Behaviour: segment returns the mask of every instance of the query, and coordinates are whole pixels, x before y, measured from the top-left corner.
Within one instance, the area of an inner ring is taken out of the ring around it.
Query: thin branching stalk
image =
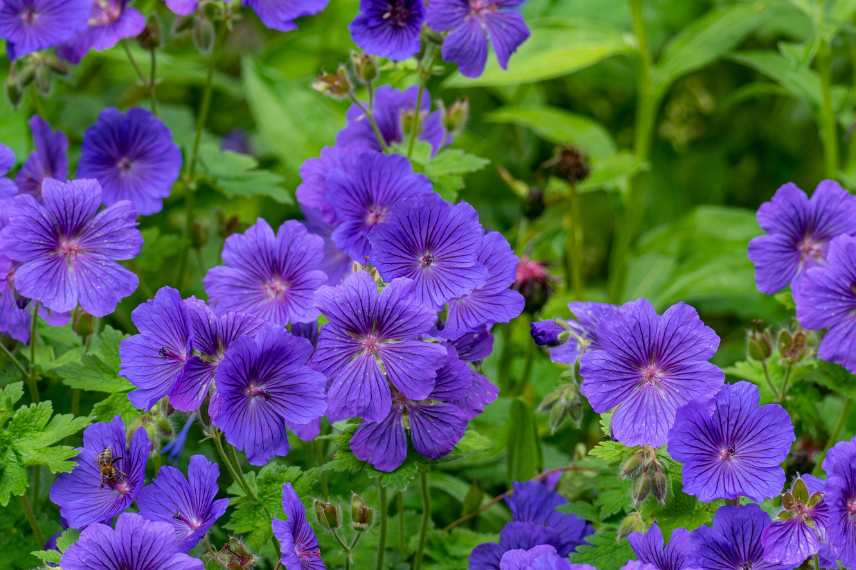
[[[570,262],[570,269],[566,284],[573,292],[575,299],[580,300],[584,298],[583,265],[583,231],[580,201],[576,185],[573,181],[570,185],[569,206],[566,219],[568,244],[567,249]]]
[[[820,134],[824,155],[825,172],[827,177],[834,178],[838,172],[839,154],[836,121],[832,98],[831,67],[831,51],[828,37],[822,37],[819,44],[817,58],[818,71],[820,79],[821,98],[820,105]]]
[[[32,505],[27,497],[26,493],[19,496],[22,508],[37,542],[42,547],[45,543],[45,535],[41,529],[34,512]]]
[[[388,516],[387,491],[383,484],[379,483],[379,496],[380,532],[377,550],[376,566],[377,570],[383,570],[384,566],[384,560],[386,544],[388,521]]]
[[[422,566],[425,545],[427,540],[428,529],[431,519],[431,500],[428,482],[428,467],[424,465],[420,467],[420,488],[422,504],[422,514],[420,527],[419,540],[413,567],[414,570],[421,570]]]
[[[150,102],[150,107],[153,114],[158,115],[157,88],[157,57],[155,49],[149,49],[150,59],[150,70],[148,83]]]
[[[435,45],[428,41],[423,56],[419,63],[418,71],[419,77],[419,84],[416,101],[416,106],[414,112],[414,117],[408,145],[407,154],[408,159],[412,158],[415,146],[421,127],[422,103],[433,64],[435,55]]]
[[[12,362],[19,370],[25,378],[28,376],[28,371],[7,347],[0,341],[0,349]]]
[[[37,381],[36,362],[36,351],[39,303],[34,303],[31,322],[29,344],[29,363],[28,372],[26,376],[31,397],[33,402],[39,402],[40,398]]]

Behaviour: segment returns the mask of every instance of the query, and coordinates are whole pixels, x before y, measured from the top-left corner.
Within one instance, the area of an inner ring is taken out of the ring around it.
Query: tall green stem
[[[654,80],[654,68],[643,16],[644,0],[630,0],[630,7],[633,23],[633,28],[640,60],[640,66],[634,148],[635,157],[640,164],[648,163],[658,100]],[[624,288],[628,267],[630,248],[644,218],[645,201],[640,182],[640,175],[636,174],[630,181],[625,200],[623,221],[617,229],[611,257],[611,265],[610,298],[615,302],[620,301]]]
[[[422,108],[422,103],[433,64],[436,47],[433,43],[429,42],[426,47],[418,68],[419,78],[419,85],[418,89],[412,129],[408,145],[407,154],[408,159],[412,158],[413,153],[418,136],[421,128]]]
[[[31,504],[25,493],[19,497],[22,508],[37,542],[42,547],[45,543],[45,537],[36,518]]]
[[[827,177],[832,178],[838,174],[839,154],[836,121],[832,98],[831,69],[831,51],[828,37],[822,37],[818,49],[817,60],[821,91],[820,112],[820,133],[824,154],[825,172]]]
[[[23,375],[25,379],[28,375],[28,371],[7,347],[0,341],[0,349],[12,362],[19,370]]]
[[[428,467],[424,465],[420,467],[420,488],[422,503],[422,514],[420,527],[419,540],[414,562],[413,570],[421,570],[422,566],[425,544],[426,544],[428,529],[431,518],[431,504],[430,493],[428,483]]]
[[[246,496],[254,501],[258,501],[258,497],[249,486],[240,469],[240,465],[234,465],[224,448],[221,435],[218,429],[212,427],[212,439],[219,456],[229,472],[232,478],[243,490]]]
[[[150,100],[150,107],[153,114],[158,115],[157,88],[157,81],[156,77],[157,71],[157,58],[155,49],[149,49],[150,59],[150,70],[148,83]]]
[[[566,249],[570,267],[566,274],[566,285],[568,289],[572,289],[576,300],[581,300],[584,296],[583,274],[582,270],[583,260],[583,231],[578,192],[575,183],[570,184],[569,206],[566,217],[567,247]]]
[[[40,401],[35,364],[36,364],[36,350],[39,303],[34,303],[31,321],[29,344],[29,365],[27,377],[28,384],[32,401],[36,403]]]
[[[837,442],[844,430],[853,408],[853,399],[849,398],[845,400],[843,407],[835,425],[830,433],[824,449],[821,455],[817,459],[813,473],[816,476],[821,474],[822,470],[822,463],[831,447]]]
[[[377,550],[376,566],[377,570],[383,570],[387,536],[388,518],[387,491],[383,484],[379,483],[379,502],[380,524],[380,533]]]
[[[402,492],[398,492],[396,497],[398,520],[398,531],[399,551],[402,557],[406,557],[406,541],[404,496]]]

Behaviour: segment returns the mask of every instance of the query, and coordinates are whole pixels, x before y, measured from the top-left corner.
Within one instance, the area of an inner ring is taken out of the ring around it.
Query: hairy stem
[[[573,291],[575,299],[580,300],[584,297],[584,288],[582,267],[583,263],[583,232],[580,201],[575,183],[570,183],[569,207],[566,215],[567,247],[570,271],[566,272],[566,286]]]
[[[406,557],[406,536],[404,512],[405,511],[404,502],[404,496],[402,492],[398,492],[396,496],[398,519],[398,530],[399,550],[402,557]]]
[[[36,348],[38,320],[39,303],[34,303],[31,321],[29,344],[29,364],[28,373],[26,377],[32,401],[36,403],[40,401],[37,379],[37,375],[35,367],[36,361]]]
[[[366,106],[357,98],[355,94],[350,93],[349,96],[352,102],[358,107],[369,122],[373,133],[383,152],[385,152],[388,148],[385,140],[373,113],[373,103],[371,99],[368,106]]]
[[[37,542],[42,548],[46,542],[45,537],[35,516],[32,505],[27,497],[25,493],[19,497],[22,508]]]
[[[419,540],[414,562],[413,570],[421,570],[428,530],[431,518],[431,501],[428,483],[428,467],[424,465],[420,467],[420,488],[422,504],[422,514],[420,527]]]
[[[421,127],[422,103],[430,74],[433,65],[435,50],[434,44],[429,42],[425,48],[425,52],[419,63],[418,71],[419,75],[419,84],[412,128],[408,145],[407,158],[411,159]]]
[[[240,469],[239,465],[235,466],[225,450],[220,431],[216,428],[212,427],[212,438],[215,448],[223,463],[224,463],[232,478],[243,490],[246,496],[254,501],[258,501],[258,497],[249,486]]]
[[[379,482],[379,502],[380,524],[380,533],[377,550],[377,559],[376,566],[377,570],[383,570],[384,566],[384,560],[386,545],[388,519],[387,506],[387,489]]]
[[[630,0],[630,8],[640,61],[640,70],[638,82],[638,97],[635,130],[634,152],[637,160],[641,163],[646,163],[649,157],[658,100],[654,82],[654,70],[643,13],[643,0]],[[630,249],[644,217],[645,200],[640,182],[640,177],[637,173],[630,181],[626,196],[622,223],[617,228],[611,258],[611,278],[609,290],[610,298],[615,302],[620,302],[624,289],[628,266]]]
[[[155,49],[149,50],[150,58],[150,64],[148,85],[150,101],[150,107],[153,114],[158,115],[157,88],[157,82],[156,78],[157,72],[157,58]]]
[[[25,378],[28,376],[28,371],[7,347],[0,341],[0,349],[12,362],[19,370]]]

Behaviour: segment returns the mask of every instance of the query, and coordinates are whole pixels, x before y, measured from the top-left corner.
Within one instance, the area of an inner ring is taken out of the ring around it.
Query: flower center
[[[472,12],[478,15],[482,15],[489,12],[497,12],[497,7],[493,0],[470,0],[470,8]]]
[[[271,299],[279,299],[283,298],[290,285],[286,281],[279,277],[275,277],[264,284],[264,290],[267,297]]]
[[[21,15],[22,22],[27,25],[33,25],[38,18],[38,14],[34,7],[30,6],[25,9]]]
[[[730,444],[730,446],[721,448],[719,454],[719,459],[722,461],[731,461],[736,454],[736,450],[734,446]]]
[[[856,517],[856,497],[853,497],[848,500],[847,505],[847,511],[850,517]]]
[[[370,334],[363,337],[360,341],[360,343],[365,353],[376,356],[379,352],[383,343],[380,338],[373,334]]]
[[[373,226],[377,225],[382,222],[385,218],[387,213],[387,209],[376,205],[372,205],[374,206],[369,207],[365,219],[366,224],[369,226]]]
[[[61,256],[68,258],[71,260],[75,258],[82,253],[83,253],[84,249],[80,243],[76,239],[68,238],[61,238],[56,252]]]
[[[180,512],[176,512],[173,516],[174,519],[183,523],[189,527],[193,530],[195,530],[201,527],[203,523],[197,517],[193,516],[186,516]]]
[[[816,240],[810,235],[806,235],[798,245],[798,249],[800,253],[801,260],[806,261],[818,261],[824,259],[824,243]]]
[[[408,25],[411,14],[411,10],[406,6],[404,0],[391,0],[388,5],[387,11],[382,16],[385,21],[391,21],[395,26],[404,27]]]
[[[422,254],[419,260],[420,267],[424,269],[432,266],[436,264],[436,259],[431,252],[426,252]]]
[[[111,24],[118,20],[121,15],[121,4],[117,2],[115,4],[110,0],[97,0],[97,7],[98,9],[96,15],[89,19],[88,24],[91,26],[103,26]]]
[[[119,170],[121,174],[127,174],[131,169],[133,165],[132,160],[128,157],[123,157],[119,159],[116,165]]]
[[[125,481],[121,481],[112,488],[116,491],[122,495],[128,495],[131,491],[131,486]]]
[[[270,395],[265,391],[263,387],[251,382],[246,388],[244,394],[251,399],[260,398],[266,401],[270,399]]]
[[[651,363],[641,369],[641,373],[643,384],[647,386],[659,386],[663,372],[655,363]]]

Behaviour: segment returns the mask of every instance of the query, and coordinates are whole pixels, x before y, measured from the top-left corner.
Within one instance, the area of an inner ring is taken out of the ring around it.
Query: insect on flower
[[[101,487],[116,485],[115,484],[126,475],[121,470],[116,467],[116,463],[123,457],[113,457],[111,448],[107,447],[100,452],[97,457],[97,463],[101,479]]]

